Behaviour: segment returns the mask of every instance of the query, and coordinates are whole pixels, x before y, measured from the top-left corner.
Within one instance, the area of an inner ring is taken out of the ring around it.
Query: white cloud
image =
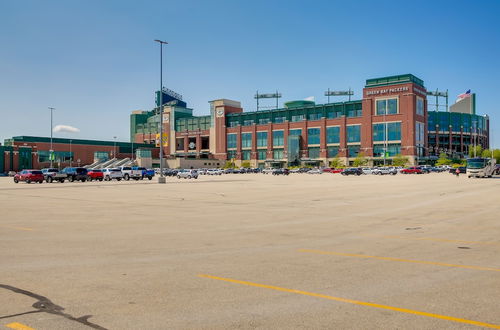
[[[58,133],[64,132],[71,133],[76,133],[80,132],[80,129],[67,125],[57,125],[53,128],[53,132]]]
[[[315,97],[314,99],[314,96],[311,96],[304,99],[306,101],[314,101]]]

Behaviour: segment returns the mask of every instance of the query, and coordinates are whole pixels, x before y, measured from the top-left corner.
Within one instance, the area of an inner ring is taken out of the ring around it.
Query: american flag
[[[457,101],[457,102],[463,99],[467,98],[471,96],[471,91],[470,89],[466,91],[466,92],[459,95],[458,94]]]

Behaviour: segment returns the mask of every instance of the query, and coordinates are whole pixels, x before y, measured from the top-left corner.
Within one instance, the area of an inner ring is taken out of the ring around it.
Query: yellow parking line
[[[450,267],[462,268],[479,270],[492,271],[500,272],[500,269],[494,268],[477,266],[463,265],[445,263],[428,261],[416,260],[398,258],[374,256],[358,254],[345,253],[329,251],[325,251],[309,249],[299,249],[298,252],[312,253],[326,255],[333,255],[354,257],[361,258],[369,258],[373,259],[393,261],[413,263],[434,265]]]
[[[20,323],[16,322],[12,323],[10,323],[5,325],[6,327],[18,330],[35,330],[35,329]]]
[[[408,309],[373,303],[354,300],[345,298],[337,297],[316,293],[298,290],[251,282],[219,277],[205,274],[198,274],[199,277],[212,279],[244,285],[269,289],[279,291],[298,294],[331,300],[347,303],[394,311],[411,314],[446,320],[449,321],[461,323],[490,328],[496,329],[500,329],[500,325],[491,324],[477,321],[459,318],[443,315],[412,310]]]

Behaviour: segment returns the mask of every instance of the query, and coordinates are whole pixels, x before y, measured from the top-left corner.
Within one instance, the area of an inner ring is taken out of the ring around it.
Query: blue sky
[[[208,114],[210,99],[225,98],[241,101],[245,110],[255,110],[254,94],[256,90],[267,92],[278,90],[283,94],[282,102],[314,96],[317,103],[326,102],[323,92],[327,89],[354,89],[354,99],[361,98],[361,91],[367,78],[406,73],[412,73],[424,80],[428,89],[448,89],[453,103],[456,95],[470,89],[477,94],[477,113],[491,115],[494,146],[500,147],[500,109],[498,105],[498,80],[500,76],[500,24],[497,17],[500,12],[500,1],[436,1],[403,2],[397,1],[157,1],[18,1],[0,1],[0,139],[18,135],[48,136],[50,132],[49,106],[56,107],[54,123],[78,127],[82,132],[74,134],[62,133],[55,136],[112,140],[113,136],[125,142],[129,138],[129,112],[138,109],[150,110],[154,105],[154,91],[159,85],[159,46],[152,40],[159,38],[169,42],[164,51],[164,85],[180,93],[197,114]]]

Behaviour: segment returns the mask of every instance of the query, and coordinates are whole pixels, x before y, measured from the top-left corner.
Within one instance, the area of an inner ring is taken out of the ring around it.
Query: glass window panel
[[[302,132],[302,130],[300,129],[293,129],[289,130],[289,135],[292,136],[301,136]]]
[[[320,144],[320,128],[309,128],[308,131],[308,143],[309,145],[314,144]]]
[[[274,150],[273,151],[273,159],[283,159],[283,149],[276,149]]]
[[[327,143],[340,143],[340,127],[328,127],[326,128],[327,138]]]
[[[247,150],[245,151],[243,151],[242,154],[242,159],[245,160],[250,160],[251,158],[251,151]]]
[[[387,102],[387,114],[397,114],[397,103],[398,99],[394,98],[395,99],[388,99]]]
[[[268,136],[267,132],[257,132],[257,147],[267,147],[267,142]]]
[[[308,148],[309,158],[314,159],[320,158],[320,148],[316,147],[311,147],[313,148]]]
[[[386,108],[387,100],[377,100],[376,103],[376,114],[378,115],[382,115],[386,113]]]
[[[281,131],[273,131],[273,146],[283,146],[284,144],[284,131],[280,130]]]
[[[267,157],[267,151],[265,150],[259,150],[258,153],[258,159],[261,160],[265,160]]]
[[[328,153],[328,157],[332,158],[337,156],[339,151],[339,147],[333,146],[329,146],[327,149]]]
[[[359,154],[360,148],[360,146],[350,145],[352,146],[348,146],[348,157],[355,157]]]
[[[361,129],[360,131],[361,126],[359,125],[350,125],[352,126],[347,126],[347,142],[349,143],[356,142],[360,142],[361,140]]]
[[[236,148],[237,146],[237,134],[227,134],[227,148]]]
[[[243,133],[241,134],[242,144],[242,148],[251,148],[252,146],[252,133]]]

